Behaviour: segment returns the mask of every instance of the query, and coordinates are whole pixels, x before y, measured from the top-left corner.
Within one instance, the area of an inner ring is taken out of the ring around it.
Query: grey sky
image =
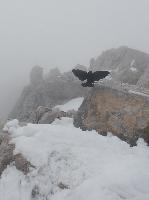
[[[0,0],[0,68],[1,72],[0,77],[0,91],[2,95],[0,102],[0,115],[1,113],[1,107],[4,107],[1,102],[6,102],[5,98],[9,99],[10,91],[12,95],[15,88],[19,89],[22,84],[24,84],[27,79],[27,75],[31,67],[37,64],[47,68],[58,66],[62,70],[66,70],[71,68],[78,63],[87,65],[91,57],[96,57],[104,50],[114,47],[125,45],[145,51],[149,53],[149,25],[148,21],[149,17],[149,0],[12,0]]]

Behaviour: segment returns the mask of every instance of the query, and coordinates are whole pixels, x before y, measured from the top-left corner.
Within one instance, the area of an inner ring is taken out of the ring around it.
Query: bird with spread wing
[[[104,78],[110,74],[110,72],[108,71],[98,71],[94,72],[90,71],[88,72],[78,69],[73,69],[72,71],[74,75],[78,78],[80,79],[78,80],[85,81],[86,79],[86,82],[81,84],[83,87],[92,87],[94,86],[94,82],[97,81],[98,81]]]

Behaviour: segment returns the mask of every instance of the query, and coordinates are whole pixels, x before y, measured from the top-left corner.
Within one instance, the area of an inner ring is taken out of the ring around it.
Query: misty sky
[[[0,90],[1,94],[0,105],[0,115],[3,111],[3,109],[7,106],[11,107],[17,93],[20,89],[27,81],[28,74],[31,67],[37,64],[47,68],[58,67],[62,70],[66,70],[71,68],[78,63],[88,65],[90,58],[98,56],[103,50],[124,45],[144,51],[149,53],[149,0],[0,0],[0,83]],[[12,101],[10,100],[12,96]]]

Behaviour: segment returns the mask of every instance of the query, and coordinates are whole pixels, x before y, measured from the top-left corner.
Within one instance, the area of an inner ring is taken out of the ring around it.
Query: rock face
[[[130,93],[123,91],[121,91],[103,86],[100,86],[93,89],[88,96],[84,101],[79,109],[78,113],[75,118],[74,123],[75,127],[80,127],[84,130],[90,130],[94,129],[101,134],[106,135],[108,131],[113,134],[126,141],[132,145],[134,145],[137,139],[141,137],[149,144],[149,97],[144,95],[139,95],[134,93]]]
[[[15,147],[15,145],[13,144],[9,144],[10,139],[8,135],[6,136],[7,135],[3,136],[1,134],[0,139],[0,177],[2,173],[7,166],[8,165],[12,162],[14,161],[13,155],[13,151]]]
[[[149,88],[149,69],[148,67],[140,78],[138,82],[137,83],[138,86],[145,88]]]
[[[71,71],[63,74],[58,71],[58,69],[54,69],[50,71],[50,74],[44,78],[43,79],[42,70],[40,67],[37,66],[32,69],[30,77],[31,77],[30,81],[30,85],[24,88],[23,92],[15,106],[9,116],[10,119],[14,119],[16,118],[20,120],[18,121],[25,122],[30,122],[34,119],[32,119],[33,113],[39,106],[42,106],[50,108],[54,107],[56,105],[62,104],[74,98],[84,96],[88,90],[81,87],[79,80],[76,79]]]
[[[15,145],[11,143],[10,142],[11,139],[8,134],[5,133],[5,135],[1,135],[0,138],[0,177],[2,173],[7,167],[9,165],[13,162],[17,169],[21,171],[25,174],[27,174],[29,172],[29,168],[35,166],[33,166],[20,154],[18,154],[14,155],[13,152],[15,148]]]
[[[143,84],[143,87],[149,87],[149,84],[146,84],[146,78],[144,77],[148,76],[149,77],[149,67],[149,54],[133,49],[124,46],[116,49],[111,49],[104,52],[96,59],[91,58],[90,65],[90,69],[94,71],[99,70],[104,70],[106,69],[111,71],[112,76],[115,80],[133,85],[136,85],[140,80],[141,78],[141,82],[142,84],[145,80],[145,84]],[[148,75],[145,74],[147,73]]]
[[[33,113],[31,117],[33,123],[39,123],[39,122],[43,116],[47,113],[51,113],[52,111],[52,109],[47,108],[49,107],[39,106]]]
[[[31,116],[32,120],[31,122],[33,123],[40,124],[50,124],[56,119],[61,119],[62,117],[66,117],[73,118],[76,113],[77,112],[73,110],[66,112],[62,111],[58,109],[50,109],[46,107],[42,106],[39,106],[33,113],[32,118]]]
[[[41,83],[43,80],[43,69],[39,66],[34,66],[31,71],[30,76],[30,83],[34,85],[36,85],[37,83],[37,85]]]

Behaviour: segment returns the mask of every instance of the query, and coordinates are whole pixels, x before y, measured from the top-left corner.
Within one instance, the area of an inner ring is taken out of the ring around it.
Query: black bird
[[[79,78],[79,80],[83,81],[87,80],[86,82],[81,84],[83,87],[92,87],[94,86],[94,82],[104,78],[110,74],[110,72],[108,71],[98,71],[94,72],[90,71],[88,72],[81,70],[77,69],[73,69],[72,71],[75,76]]]

